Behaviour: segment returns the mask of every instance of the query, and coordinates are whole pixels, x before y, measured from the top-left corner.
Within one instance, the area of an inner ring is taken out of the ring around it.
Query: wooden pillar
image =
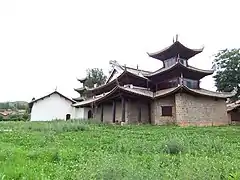
[[[125,122],[125,98],[123,97],[121,97],[121,101],[122,111],[122,122]]]
[[[97,113],[97,108],[98,108],[97,104],[94,103],[94,119],[96,119],[97,115],[96,117]]]
[[[115,119],[116,109],[116,103],[117,102],[113,101],[112,110],[112,122],[115,123]]]
[[[102,103],[101,108],[101,122],[103,122],[103,115],[104,107]]]
[[[138,123],[141,123],[141,105],[139,101],[138,104]]]
[[[151,107],[151,102],[149,102],[148,104],[148,108],[149,120],[150,125],[151,123],[151,114],[152,116]]]

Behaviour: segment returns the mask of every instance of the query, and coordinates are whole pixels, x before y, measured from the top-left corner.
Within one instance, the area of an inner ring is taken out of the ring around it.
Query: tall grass
[[[12,131],[0,132],[0,179],[81,179],[190,179],[239,179],[240,175],[240,141],[239,137],[240,131],[240,127],[235,126],[223,127],[194,127],[184,128],[173,126],[138,126],[130,125],[122,126],[98,124],[74,120],[75,121],[33,122],[9,122],[0,123],[0,129],[12,129]]]

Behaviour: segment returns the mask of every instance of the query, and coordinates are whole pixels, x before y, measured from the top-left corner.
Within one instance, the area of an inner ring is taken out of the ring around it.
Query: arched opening
[[[66,114],[66,120],[68,120],[72,117],[71,116],[70,114]]]
[[[92,110],[89,110],[88,113],[88,119],[94,118],[93,117],[93,115]]]

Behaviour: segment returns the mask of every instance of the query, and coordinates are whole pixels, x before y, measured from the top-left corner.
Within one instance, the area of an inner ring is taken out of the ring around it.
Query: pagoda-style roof
[[[83,87],[79,88],[74,88],[75,91],[79,93],[81,93],[85,91],[86,89],[86,87]]]
[[[117,97],[114,95],[116,94],[123,93],[128,94],[132,96],[140,97],[144,97],[149,99],[153,98],[153,92],[150,91],[146,89],[142,88],[132,88],[127,86],[125,87],[121,86],[117,86],[110,91],[106,93],[100,94],[102,95],[95,96],[84,101],[73,104],[74,107],[82,107],[91,105],[93,103],[99,103],[99,102],[113,98]]]
[[[84,101],[84,97],[79,97],[75,98],[71,98],[75,101],[78,102]]]
[[[203,51],[203,48],[199,49],[191,49],[185,46],[178,41],[175,41],[173,44],[166,48],[160,51],[152,53],[148,53],[149,56],[156,59],[164,61],[164,60],[169,59],[173,57],[177,57],[179,53],[179,57],[187,60],[199,53]]]
[[[183,73],[191,78],[198,79],[200,79],[208,75],[210,75],[214,73],[214,70],[205,70],[196,68],[192,66],[186,66],[179,62],[178,62],[174,64],[173,65],[166,68],[161,68],[158,70],[150,74],[149,74],[145,76],[151,79],[152,79],[156,77],[165,76],[162,78],[166,78],[167,76],[167,74],[175,75],[179,75],[179,74]]]
[[[148,78],[145,77],[141,75],[139,75],[135,73],[130,72],[129,70],[126,70],[121,73],[119,77],[110,82],[106,84],[104,84],[95,88],[87,89],[87,93],[93,94],[98,95],[96,94],[101,94],[105,92],[107,92],[111,90],[118,85],[122,85],[127,84],[132,84],[134,80],[134,83],[139,85],[139,86],[144,84],[147,83],[148,80],[149,82]],[[121,81],[125,81],[125,83],[123,84],[121,82]]]
[[[195,96],[203,96],[219,98],[224,99],[234,96],[235,94],[231,92],[215,92],[204,89],[192,89],[187,87],[183,85],[179,85],[179,86],[162,90],[158,91],[154,93],[148,89],[134,86],[120,86],[118,85],[110,91],[97,96],[95,96],[84,101],[73,104],[73,106],[78,107],[88,106],[92,104],[92,103],[96,103],[116,97],[116,93],[126,93],[133,96],[143,97],[153,99],[163,97],[170,95],[172,95],[179,92],[183,92],[191,94]]]
[[[86,77],[84,78],[77,78],[77,79],[80,83],[84,83],[87,79]]]
[[[127,71],[138,76],[140,76],[145,77],[143,76],[153,73],[150,71],[144,70],[142,69],[129,67],[127,66],[122,66],[120,65],[117,67],[121,69],[121,72]],[[109,83],[111,79],[114,75],[114,74],[118,72],[117,71],[115,68],[111,71],[110,75],[107,80],[105,84]]]

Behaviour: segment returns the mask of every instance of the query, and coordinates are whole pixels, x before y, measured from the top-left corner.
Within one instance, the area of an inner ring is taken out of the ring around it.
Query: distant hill
[[[0,102],[0,109],[15,109],[19,110],[24,109],[25,111],[28,107],[28,102],[22,101],[15,101],[11,102]]]

